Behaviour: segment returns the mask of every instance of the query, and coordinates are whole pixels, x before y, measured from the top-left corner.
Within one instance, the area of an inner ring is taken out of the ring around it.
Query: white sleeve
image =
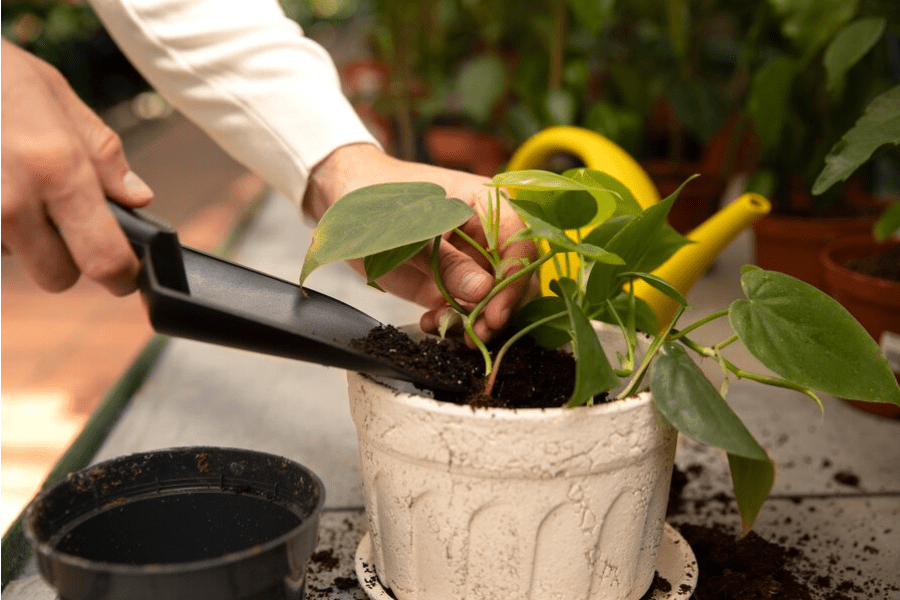
[[[304,35],[300,27],[284,15],[276,0],[91,0],[91,5],[117,44],[147,80],[183,114],[203,128],[223,149],[297,203],[301,202],[311,168],[336,148],[353,142],[376,143],[342,92],[336,68],[327,51]]]

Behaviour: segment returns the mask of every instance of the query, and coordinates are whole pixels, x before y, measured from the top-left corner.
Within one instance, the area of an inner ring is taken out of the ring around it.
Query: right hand
[[[343,195],[367,185],[401,181],[426,181],[438,184],[451,196],[467,202],[479,214],[485,214],[490,191],[484,184],[491,182],[489,178],[435,166],[399,160],[368,144],[356,144],[338,148],[313,169],[304,200],[304,210],[317,221],[327,209]],[[446,236],[439,249],[441,274],[448,292],[466,308],[471,308],[488,294],[493,284],[493,277],[480,255],[455,236]],[[427,309],[419,322],[423,330],[432,333],[437,331],[441,317],[449,308],[434,281],[430,254],[424,250],[377,281],[382,288],[398,296],[417,303]],[[527,277],[514,283],[492,298],[474,326],[475,335],[483,341],[488,341],[504,328],[517,308],[538,293],[536,277]],[[501,258],[535,260],[538,251],[533,243],[523,240],[505,243],[525,226],[513,209],[503,202],[500,215],[500,240],[503,246]],[[474,216],[460,228],[481,244],[486,243],[480,217]],[[351,261],[351,266],[362,272],[362,261]]]
[[[2,47],[2,251],[16,256],[28,274],[45,290],[56,292],[72,287],[82,273],[117,295],[125,295],[135,290],[139,264],[124,234],[105,204],[107,196],[125,207],[147,206],[154,194],[131,170],[125,158],[120,139],[76,94],[55,68],[3,39]]]

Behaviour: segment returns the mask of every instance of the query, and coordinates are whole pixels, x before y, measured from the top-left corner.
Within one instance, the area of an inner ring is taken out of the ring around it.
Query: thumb
[[[449,243],[442,243],[439,248],[439,268],[441,276],[450,295],[464,302],[477,303],[488,294],[494,282],[493,277],[474,260],[468,255]]]
[[[154,196],[153,190],[129,167],[119,136],[103,122],[101,118],[80,99],[70,87],[64,86],[54,90],[65,107],[81,138],[84,148],[93,164],[102,187],[106,195],[124,205],[134,207],[141,207],[150,203]]]

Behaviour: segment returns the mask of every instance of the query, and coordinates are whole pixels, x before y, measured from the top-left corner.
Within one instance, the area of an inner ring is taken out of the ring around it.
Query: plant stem
[[[685,306],[680,306],[673,318],[669,323],[665,330],[660,335],[656,336],[631,380],[625,388],[618,394],[617,399],[627,398],[637,393],[637,391],[654,357],[671,332],[675,324],[685,310]]]
[[[443,237],[439,235],[435,238],[432,251],[432,268],[434,280],[442,296],[452,309],[456,310],[463,317],[463,325],[466,332],[484,357],[486,374],[490,374],[492,369],[492,363],[490,354],[487,348],[474,331],[474,323],[477,317],[476,311],[469,312],[456,301],[449,293],[444,284],[440,274],[438,250]],[[474,244],[476,248],[481,248],[478,244]]]
[[[459,236],[477,251],[496,269],[497,264],[495,258],[476,241],[457,227],[453,232],[453,233]]]
[[[717,353],[728,346],[740,339],[738,335],[735,334],[730,337],[722,342],[721,342],[714,347]]]
[[[434,280],[442,296],[452,308],[462,315],[468,315],[467,311],[449,294],[443,282],[440,272],[439,266],[440,262],[439,257],[439,247],[443,237],[439,235],[435,238],[432,250],[432,268]]]
[[[489,350],[481,339],[475,334],[474,327],[475,319],[470,315],[463,320],[464,329],[469,337],[481,353],[485,364],[485,374],[489,376],[494,372],[494,364],[491,358]]]
[[[508,351],[512,346],[516,342],[531,331],[547,323],[567,315],[566,310],[539,320],[521,329],[507,340],[497,353],[493,362],[493,369],[489,376],[485,386],[484,393],[490,395],[495,383],[500,364]]]
[[[710,314],[683,329],[677,331],[670,337],[670,341],[675,341],[680,339],[689,333],[713,321],[728,315],[729,309],[724,309]]]
[[[556,254],[551,252],[543,255],[533,262],[512,274],[495,283],[493,287],[489,292],[487,296],[480,301],[471,312],[470,316],[474,319],[481,313],[489,302],[494,297],[509,285],[520,278],[530,275],[540,267],[544,263],[551,259]]]
[[[500,256],[500,224],[501,220],[500,215],[500,205],[501,195],[499,189],[495,188],[493,213],[494,219],[492,223],[492,228],[491,233],[493,240],[491,247],[493,253],[495,257],[496,262],[499,263],[501,259]]]
[[[626,377],[630,375],[634,372],[635,360],[635,338],[633,334],[634,329],[628,329],[610,300],[606,301],[608,309],[615,319],[619,327],[626,342],[627,354],[623,362],[621,354],[619,356],[622,369],[612,369],[616,375],[622,377]]]
[[[813,391],[804,386],[776,377],[749,372],[739,367],[720,354],[718,350],[730,344],[737,339],[736,335],[712,348],[703,346],[685,337],[680,340],[682,344],[701,355],[709,357],[716,357],[725,368],[729,372],[741,379],[747,379],[770,386],[793,390],[803,394],[813,399],[819,405],[820,409],[824,410],[823,404]]]
[[[464,327],[467,334],[482,354],[485,361],[485,374],[489,375],[494,371],[495,367],[491,359],[490,354],[483,342],[477,336],[474,331],[474,324],[491,299],[513,282],[532,273],[553,256],[553,253],[548,253],[518,271],[494,284],[487,296],[472,309],[464,319]]]

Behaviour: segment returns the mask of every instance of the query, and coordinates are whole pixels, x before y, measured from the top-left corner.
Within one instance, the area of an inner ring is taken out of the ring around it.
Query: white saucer
[[[650,600],[686,600],[690,598],[696,585],[698,570],[694,554],[687,542],[672,526],[666,522],[660,544],[658,561],[656,570],[660,577],[668,581],[671,587],[668,592],[656,591],[650,596]],[[355,557],[357,578],[361,586],[371,600],[395,600],[394,596],[383,586],[378,578],[373,558],[373,549],[370,536],[367,532],[359,543]]]

